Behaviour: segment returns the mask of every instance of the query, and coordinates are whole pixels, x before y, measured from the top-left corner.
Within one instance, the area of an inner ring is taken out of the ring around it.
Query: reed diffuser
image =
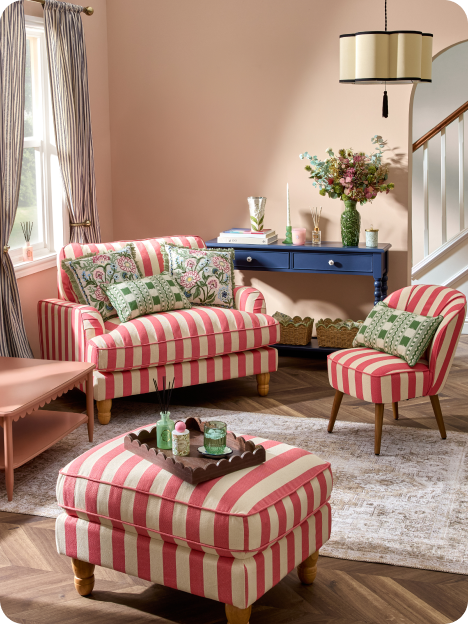
[[[322,207],[320,207],[320,212],[319,214],[318,209],[316,206],[315,211],[311,208],[311,213],[314,226],[312,233],[312,245],[321,245],[321,233],[319,224],[321,216],[322,211]]]
[[[33,222],[26,221],[28,222],[21,222],[21,226],[25,240],[25,244],[23,247],[23,262],[29,262],[33,261],[33,248],[31,242],[30,243],[32,232],[33,226]]]
[[[169,381],[166,388],[166,377],[163,376],[162,393],[159,388],[156,380],[154,380],[154,384],[161,410],[160,414],[161,418],[157,423],[157,446],[158,448],[167,450],[172,448],[172,432],[174,429],[175,425],[174,421],[170,419],[169,407],[172,393],[175,381],[173,378],[172,385]]]

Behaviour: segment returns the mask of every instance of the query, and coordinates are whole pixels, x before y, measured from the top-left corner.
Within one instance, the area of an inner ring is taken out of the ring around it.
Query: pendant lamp
[[[387,0],[385,0],[385,31],[369,31],[340,35],[340,83],[363,84],[385,84],[383,107],[383,117],[388,117],[388,100],[386,86],[387,82],[394,84],[409,84],[415,82],[432,82],[432,47],[433,35],[419,31],[402,30],[398,31],[387,31]]]

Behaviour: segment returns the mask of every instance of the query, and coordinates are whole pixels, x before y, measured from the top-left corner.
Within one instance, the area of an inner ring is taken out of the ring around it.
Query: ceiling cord
[[[387,31],[387,0],[385,0],[385,31]]]

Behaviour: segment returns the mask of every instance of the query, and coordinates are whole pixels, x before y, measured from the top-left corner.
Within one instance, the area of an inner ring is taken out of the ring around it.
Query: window
[[[17,214],[9,241],[11,257],[15,265],[22,262],[22,248],[25,242],[21,226],[22,222],[33,221],[31,241],[35,259],[48,256],[59,250],[65,240],[65,228],[68,218],[64,209],[62,183],[56,150],[50,93],[44,23],[42,19],[26,17],[27,46],[26,51],[25,103],[25,132],[21,182]]]

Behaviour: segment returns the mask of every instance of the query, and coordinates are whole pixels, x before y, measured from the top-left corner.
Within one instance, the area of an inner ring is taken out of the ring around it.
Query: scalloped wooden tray
[[[161,450],[156,447],[156,427],[141,431],[138,435],[131,433],[124,437],[124,445],[125,449],[161,467],[185,481],[193,485],[229,474],[236,471],[262,464],[266,459],[266,453],[264,448],[241,437],[237,438],[231,431],[227,435],[227,445],[234,450],[230,458],[211,459],[201,456],[197,449],[204,444],[204,424],[200,419],[189,417],[185,423],[190,432],[190,455],[186,457],[174,456],[171,450]]]

